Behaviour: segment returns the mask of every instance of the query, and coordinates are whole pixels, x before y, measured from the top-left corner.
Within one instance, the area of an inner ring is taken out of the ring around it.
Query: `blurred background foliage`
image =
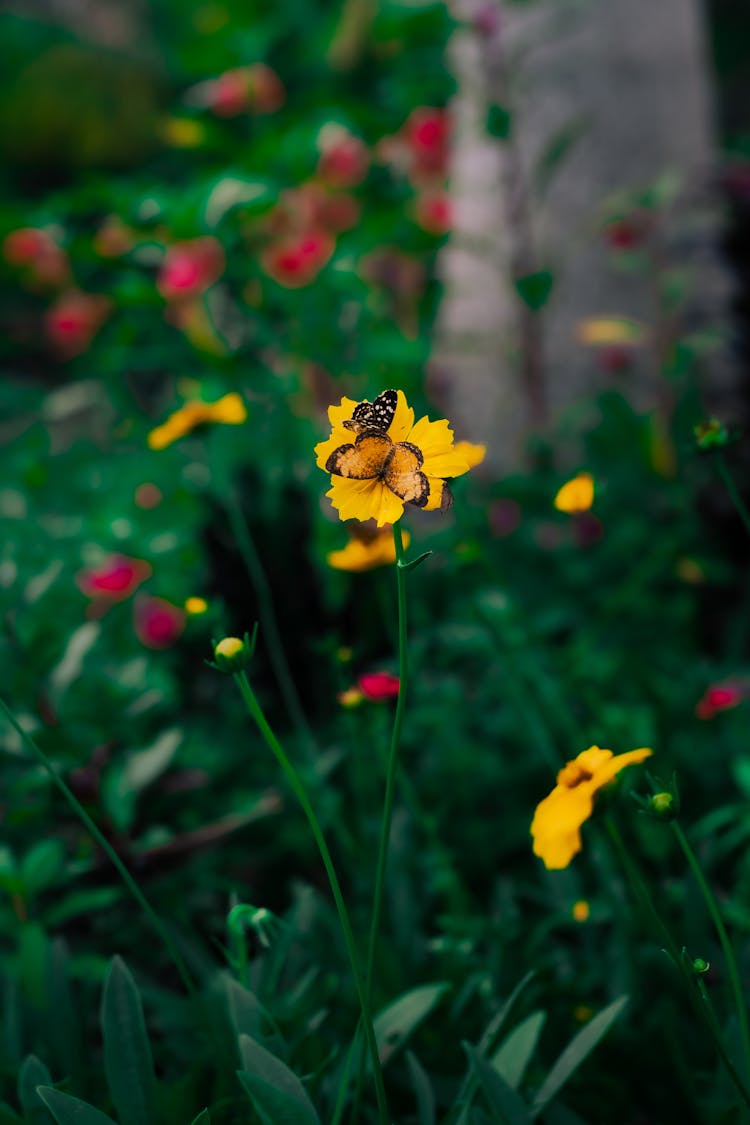
[[[391,709],[386,700],[345,709],[337,697],[365,671],[394,670],[395,595],[390,569],[349,575],[326,562],[349,534],[332,516],[312,454],[329,404],[399,386],[418,410],[440,416],[423,383],[440,292],[435,258],[449,224],[446,186],[451,80],[443,56],[452,23],[443,4],[161,1],[148,7],[104,8],[97,18],[109,45],[95,44],[76,27],[7,10],[0,15],[2,184],[0,580],[2,693],[135,874],[205,988],[200,1011],[179,995],[175,974],[115,874],[10,727],[2,723],[0,1122],[52,1120],[33,1090],[51,1082],[128,1122],[100,1052],[97,1016],[103,982],[134,1004],[120,953],[138,979],[158,1075],[158,1121],[188,1123],[209,1103],[213,1122],[249,1120],[237,1080],[237,1032],[251,1033],[294,1067],[327,1119],[356,1009],[325,883],[305,825],[230,685],[204,664],[212,638],[262,624],[252,676],[269,717],[300,766],[335,849],[358,933],[366,933]],[[415,1030],[415,1056],[396,1055],[387,1070],[395,1121],[430,1121],[423,1076],[443,1113],[456,1097],[467,1066],[460,1042],[473,1041],[529,969],[537,973],[518,999],[518,1018],[535,1016],[514,1056],[516,1087],[533,1092],[574,1031],[626,992],[631,1006],[545,1123],[720,1120],[728,1095],[655,943],[645,935],[604,836],[588,826],[584,854],[566,873],[546,873],[529,852],[528,823],[560,763],[594,742],[621,751],[650,744],[658,776],[678,772],[686,813],[748,963],[750,759],[745,736],[750,609],[737,521],[690,436],[703,411],[692,361],[706,343],[675,317],[659,376],[669,391],[649,414],[625,403],[610,343],[610,388],[532,443],[527,465],[500,480],[481,470],[458,483],[451,515],[408,518],[414,547],[435,553],[409,577],[413,679],[375,998],[379,1008],[418,984],[445,982],[395,1033],[398,1046]],[[665,834],[623,806],[627,825],[691,951],[715,960],[715,938]],[[148,436],[187,401],[215,402],[238,392],[248,410],[245,424],[206,426],[161,449]],[[594,511],[568,516],[552,506],[576,440],[597,488]],[[278,914],[269,948],[250,930],[247,980],[225,919],[237,900]],[[660,221],[657,190],[627,207]],[[476,1106],[467,1121],[501,1120]]]

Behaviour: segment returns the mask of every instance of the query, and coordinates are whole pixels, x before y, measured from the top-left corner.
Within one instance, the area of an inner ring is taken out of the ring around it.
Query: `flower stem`
[[[735,508],[741,519],[746,531],[750,536],[750,514],[739,492],[728,466],[722,449],[716,449],[715,456],[719,473]]]
[[[118,854],[59,774],[45,753],[31,736],[21,726],[5,702],[0,698],[0,707],[9,722],[38,759],[54,784],[79,818],[89,833],[108,857],[118,872],[127,888],[141,908],[165,946],[188,994],[195,998],[197,994],[195,984],[182,957],[155,911]]]
[[[260,623],[274,675],[289,716],[309,751],[315,749],[315,740],[304,713],[297,690],[292,677],[281,640],[268,579],[234,486],[229,488],[224,501],[232,533],[255,592]]]
[[[650,916],[685,984],[692,1005],[707,1027],[719,1055],[743,1102],[750,1110],[750,1092],[735,1066],[726,1048],[718,1021],[703,981],[693,976],[687,966],[681,949],[657,910],[647,885],[611,816],[607,815],[604,819],[607,830],[636,897]],[[696,1001],[696,982],[701,1002]]]
[[[389,1119],[383,1078],[369,1002],[368,991],[362,975],[348,912],[330,852],[319,822],[298,773],[267,722],[244,671],[233,676],[250,713],[267,745],[274,755],[304,812],[316,843],[326,872],[338,915],[351,966],[362,1014],[362,1021],[372,1063],[380,1125],[388,1125]]]
[[[683,830],[677,821],[672,820],[670,827],[693,873],[712,919],[721,943],[736,1007],[747,1073],[750,1077],[750,1027],[748,1023],[748,1014],[738,967],[732,946],[715,898],[706,880],[696,856]]]

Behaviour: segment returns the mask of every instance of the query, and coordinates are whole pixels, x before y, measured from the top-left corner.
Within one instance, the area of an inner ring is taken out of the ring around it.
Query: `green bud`
[[[695,426],[693,431],[698,449],[702,452],[706,452],[726,446],[730,441],[729,433],[725,425],[718,418],[710,418],[702,421]]]
[[[219,670],[227,674],[234,674],[244,670],[252,656],[252,652],[246,635],[244,639],[233,637],[226,637],[214,645],[214,666]]]
[[[691,965],[693,973],[697,976],[703,975],[709,971],[710,967],[710,963],[704,959],[699,957],[697,957],[692,960]]]
[[[679,811],[679,804],[674,794],[666,791],[661,791],[651,796],[648,803],[649,810],[658,818],[667,821],[676,819]]]

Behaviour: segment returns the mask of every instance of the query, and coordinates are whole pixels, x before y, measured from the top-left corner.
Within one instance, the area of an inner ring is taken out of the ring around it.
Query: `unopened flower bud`
[[[697,957],[692,960],[691,965],[693,973],[697,976],[703,975],[709,971],[710,967],[710,963],[704,959],[699,957]]]
[[[249,661],[251,654],[245,640],[235,637],[226,637],[214,646],[214,658],[216,666],[219,670],[228,674],[234,674],[244,669]]]
[[[649,807],[651,812],[660,819],[668,821],[676,818],[679,811],[678,803],[674,794],[666,791],[655,793],[649,800]]]
[[[710,418],[702,421],[695,426],[693,430],[697,447],[702,453],[726,446],[729,442],[729,433],[726,426],[717,418]]]

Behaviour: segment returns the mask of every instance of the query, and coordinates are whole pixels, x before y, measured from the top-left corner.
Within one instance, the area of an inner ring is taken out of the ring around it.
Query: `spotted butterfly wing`
[[[406,503],[422,508],[427,504],[430,493],[428,477],[421,471],[423,455],[417,446],[407,442],[394,443],[381,472],[381,478],[388,488]]]
[[[344,421],[344,426],[357,432],[361,432],[367,429],[375,429],[386,432],[391,424],[395,415],[398,398],[398,392],[392,388],[384,391],[371,403],[366,400],[358,404],[354,409],[351,419]]]
[[[358,434],[354,443],[340,446],[331,453],[326,462],[326,471],[345,478],[357,480],[365,480],[381,478],[388,458],[394,447],[388,435],[376,429],[368,429]]]

